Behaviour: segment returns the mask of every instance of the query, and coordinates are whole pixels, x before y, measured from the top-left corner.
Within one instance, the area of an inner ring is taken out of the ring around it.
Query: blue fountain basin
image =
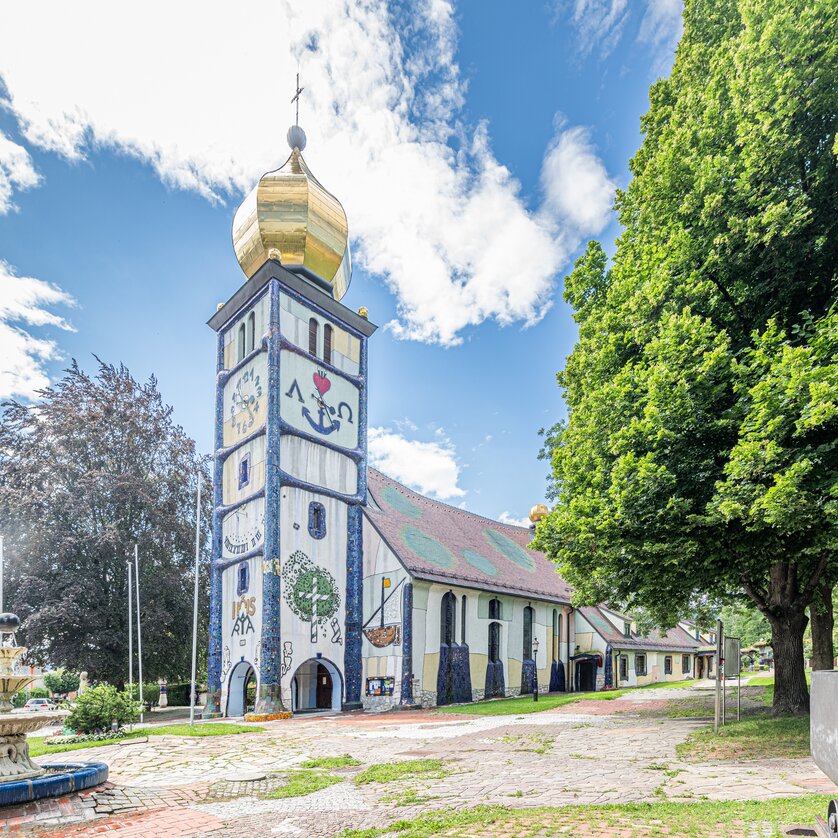
[[[49,773],[33,779],[5,782],[0,782],[0,806],[25,803],[44,798],[60,796],[79,791],[104,783],[108,777],[108,765],[100,762],[80,762],[76,763],[61,763],[41,764]]]

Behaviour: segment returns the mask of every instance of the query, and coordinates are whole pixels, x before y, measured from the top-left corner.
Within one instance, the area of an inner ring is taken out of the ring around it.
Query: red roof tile
[[[527,528],[506,525],[422,496],[376,470],[369,468],[369,490],[376,505],[369,504],[363,512],[413,576],[421,579],[565,603],[570,601],[571,588],[557,573],[554,564],[542,553],[529,549],[531,534]]]

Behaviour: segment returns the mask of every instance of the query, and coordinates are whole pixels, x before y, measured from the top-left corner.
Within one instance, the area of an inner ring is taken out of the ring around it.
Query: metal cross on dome
[[[300,87],[300,75],[298,72],[296,75],[296,88],[295,95],[292,97],[291,102],[292,104],[296,104],[296,112],[295,125],[299,125],[299,104],[300,96],[304,89],[305,88]]]

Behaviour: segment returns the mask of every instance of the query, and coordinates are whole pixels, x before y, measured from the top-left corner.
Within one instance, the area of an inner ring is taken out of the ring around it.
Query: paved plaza
[[[471,807],[481,803],[523,807],[569,804],[601,804],[669,798],[676,801],[754,799],[834,792],[834,788],[808,758],[733,762],[683,762],[676,757],[675,746],[704,722],[697,720],[656,717],[653,712],[673,699],[687,699],[699,695],[695,690],[658,690],[637,692],[613,701],[585,701],[529,715],[464,716],[425,711],[300,717],[265,725],[266,731],[229,736],[196,738],[158,736],[85,751],[77,757],[108,762],[111,771],[108,785],[92,792],[6,811],[5,829],[50,836],[201,836],[333,836],[347,828],[378,827],[434,809]],[[361,765],[329,770],[345,780],[305,796],[271,800],[265,796],[286,782],[287,773],[308,759],[349,754]],[[420,758],[441,759],[444,769],[429,777],[360,785],[354,780],[367,766]]]

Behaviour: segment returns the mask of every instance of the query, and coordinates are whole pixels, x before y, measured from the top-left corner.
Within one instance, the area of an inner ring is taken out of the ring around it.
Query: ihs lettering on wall
[[[293,647],[291,641],[285,641],[283,644],[283,655],[281,667],[281,677],[284,677],[291,669],[293,657]]]
[[[231,633],[231,637],[239,635],[240,639],[240,645],[245,645],[247,641],[245,636],[255,632],[255,628],[251,618],[256,614],[256,599],[254,596],[248,597],[242,595],[239,600],[232,602],[232,613],[233,627]]]
[[[310,637],[312,643],[317,643],[320,627],[326,637],[325,626],[336,613],[342,601],[336,581],[329,571],[313,564],[307,555],[298,549],[285,564],[284,573],[285,582],[284,597],[292,612],[302,620],[310,623],[311,630]]]

